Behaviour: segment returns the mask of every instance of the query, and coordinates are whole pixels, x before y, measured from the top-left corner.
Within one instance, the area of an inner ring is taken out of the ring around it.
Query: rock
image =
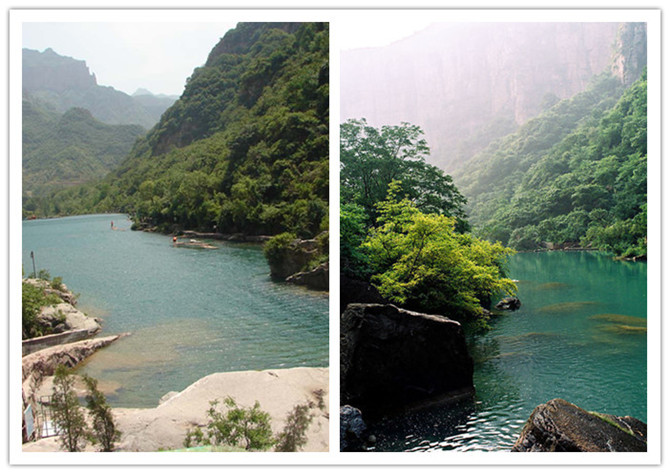
[[[378,290],[368,282],[349,278],[341,274],[340,277],[340,311],[344,312],[348,305],[352,303],[365,303],[388,304],[389,301],[382,297]]]
[[[509,310],[514,311],[520,308],[521,304],[520,300],[515,297],[505,297],[495,305],[496,308],[502,310]]]
[[[268,260],[272,277],[284,279],[299,272],[308,265],[308,263],[318,254],[318,244],[316,240],[302,240],[296,239],[285,247],[278,250],[278,255]]]
[[[367,427],[364,421],[360,410],[349,405],[340,406],[340,449],[343,451],[357,451],[361,449],[363,445],[363,438]]]
[[[41,312],[36,318],[55,329],[63,324],[63,330],[86,330],[92,336],[98,333],[102,328],[97,318],[89,317],[68,303],[59,304],[42,308]],[[56,332],[63,332],[61,331],[53,331]]]
[[[467,350],[464,334],[460,323],[442,316],[424,314],[401,309],[393,305],[367,304],[350,304],[341,316],[341,402],[359,407],[365,413],[374,416],[394,407],[400,408],[419,402],[439,400],[443,402],[452,397],[473,394],[473,361]]]
[[[327,291],[329,288],[329,264],[326,262],[307,272],[300,272],[287,277],[286,282],[307,287],[314,290]]]
[[[632,417],[619,417],[588,412],[562,399],[555,399],[535,408],[512,449],[516,452],[647,452],[646,435],[646,424]]]

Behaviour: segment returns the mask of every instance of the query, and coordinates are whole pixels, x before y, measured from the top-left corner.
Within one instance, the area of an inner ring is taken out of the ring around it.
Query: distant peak
[[[154,95],[153,93],[148,90],[144,88],[138,88],[132,95],[132,96],[145,95]]]

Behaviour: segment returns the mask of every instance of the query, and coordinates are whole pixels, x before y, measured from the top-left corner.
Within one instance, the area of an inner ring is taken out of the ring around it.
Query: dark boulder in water
[[[521,303],[519,299],[515,297],[505,297],[494,306],[500,310],[509,310],[514,311],[520,309]]]
[[[646,452],[647,425],[638,419],[628,416],[624,417],[588,412],[562,399],[554,399],[535,408],[512,449],[516,452]]]
[[[401,408],[424,402],[440,402],[473,394],[473,361],[468,352],[462,327],[459,323],[443,316],[423,314],[402,309],[390,304],[349,304],[341,317],[341,402],[359,407],[364,413],[375,416],[393,408]]]
[[[363,437],[367,427],[363,419],[361,411],[357,408],[348,405],[340,406],[340,449],[343,451],[357,451],[361,449],[364,443]]]

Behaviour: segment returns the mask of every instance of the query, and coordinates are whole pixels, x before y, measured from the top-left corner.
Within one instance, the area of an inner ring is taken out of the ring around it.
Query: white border
[[[329,21],[331,34],[330,97],[331,202],[330,207],[331,244],[330,341],[330,400],[331,404],[330,453],[224,453],[22,453],[19,436],[9,436],[10,460],[11,464],[171,464],[362,464],[480,465],[503,464],[566,464],[601,465],[658,464],[661,460],[660,390],[661,386],[661,325],[658,317],[661,313],[660,220],[661,216],[660,77],[661,16],[658,10],[418,10],[267,10],[134,10],[13,10],[9,16],[10,141],[9,210],[9,275],[18,275],[21,267],[20,252],[10,252],[21,243],[20,207],[21,181],[20,159],[21,129],[20,73],[21,69],[21,23],[25,21],[146,21],[169,22],[195,21],[214,22],[233,17],[239,21]],[[648,181],[649,209],[648,314],[652,316],[648,322],[648,427],[649,451],[645,453],[563,453],[465,453],[443,452],[419,453],[338,453],[339,429],[337,425],[339,408],[339,246],[334,236],[339,235],[339,165],[339,133],[336,126],[339,122],[339,61],[338,36],[346,34],[346,20],[351,15],[375,21],[404,19],[409,15],[425,15],[434,21],[580,21],[645,21],[648,25]],[[13,336],[10,340],[9,388],[20,386],[20,339]],[[16,316],[20,311],[20,286],[17,278],[9,278],[9,313]],[[21,401],[15,390],[10,393],[9,413],[18,413]],[[20,418],[9,416],[9,433],[20,432]],[[18,334],[17,317],[11,317],[9,334]],[[385,6],[404,6],[402,2],[386,1],[371,4]],[[428,6],[439,6],[439,2],[422,2]]]

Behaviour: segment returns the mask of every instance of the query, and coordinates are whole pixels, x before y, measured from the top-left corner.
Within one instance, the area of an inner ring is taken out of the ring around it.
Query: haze
[[[99,85],[110,86],[131,95],[139,88],[147,89],[155,94],[180,95],[187,79],[196,67],[203,65],[210,51],[227,31],[235,26],[236,22],[205,23],[135,22],[122,23],[60,22],[56,23],[30,22],[23,23],[23,47],[40,51],[50,47],[60,55],[86,61],[90,71],[95,74]]]

